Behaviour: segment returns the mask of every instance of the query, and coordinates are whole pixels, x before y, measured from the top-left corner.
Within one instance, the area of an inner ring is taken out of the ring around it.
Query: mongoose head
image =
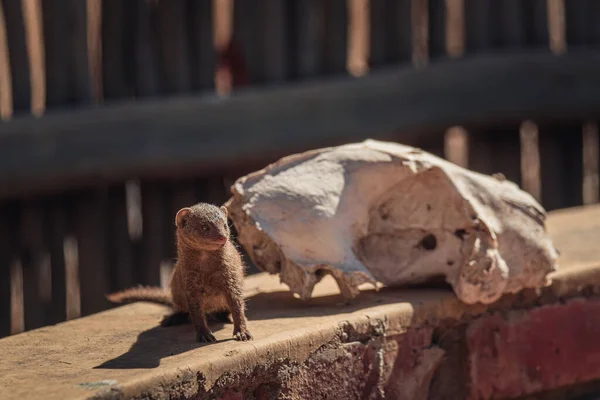
[[[177,213],[175,219],[175,223],[177,227],[177,236],[181,240],[188,246],[201,250],[217,250],[224,246],[229,239],[230,235],[230,229],[228,223],[228,213],[227,208],[223,206],[219,207],[205,203],[199,203],[193,206],[182,208]]]

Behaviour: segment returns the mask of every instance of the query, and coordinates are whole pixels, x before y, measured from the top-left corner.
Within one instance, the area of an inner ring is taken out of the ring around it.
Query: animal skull
[[[239,240],[259,269],[280,275],[281,280],[304,299],[310,298],[314,285],[326,274],[331,274],[337,282],[344,297],[351,298],[359,293],[358,286],[365,283],[393,286],[421,283],[442,276],[452,287],[458,298],[465,303],[492,303],[505,293],[514,293],[523,289],[543,286],[549,283],[547,275],[556,269],[557,253],[545,230],[545,211],[531,196],[500,176],[486,176],[460,167],[419,149],[395,143],[367,140],[361,143],[325,148],[285,157],[261,170],[238,179],[231,188],[233,196],[226,204],[239,235]]]

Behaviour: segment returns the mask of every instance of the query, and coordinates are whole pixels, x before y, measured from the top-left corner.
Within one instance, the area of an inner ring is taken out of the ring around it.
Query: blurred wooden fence
[[[598,201],[598,132],[596,119],[600,114],[600,23],[600,2],[592,0],[288,0],[233,1],[169,0],[0,0],[0,242],[0,337],[106,309],[105,293],[138,283],[158,284],[174,258],[173,217],[176,208],[201,200],[221,203],[227,198],[229,185],[237,177],[291,152],[373,137],[412,144],[484,173],[501,172],[537,197],[548,210]]]

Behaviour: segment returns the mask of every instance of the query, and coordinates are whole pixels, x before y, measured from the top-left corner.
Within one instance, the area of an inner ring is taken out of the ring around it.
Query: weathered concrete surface
[[[161,328],[157,325],[166,308],[143,303],[134,304],[65,323],[32,331],[0,340],[0,399],[224,398],[231,399],[312,398],[346,399],[359,398],[416,399],[502,398],[534,393],[576,383],[600,379],[600,293],[600,210],[600,206],[550,215],[549,230],[562,254],[561,271],[555,275],[552,286],[538,293],[530,291],[510,296],[491,306],[464,306],[448,289],[367,291],[350,305],[343,304],[333,279],[326,279],[315,288],[315,298],[305,302],[297,299],[274,277],[262,275],[248,278],[246,282],[249,324],[255,341],[242,343],[230,340],[231,326],[212,326],[220,343],[209,345],[196,344],[191,326]]]

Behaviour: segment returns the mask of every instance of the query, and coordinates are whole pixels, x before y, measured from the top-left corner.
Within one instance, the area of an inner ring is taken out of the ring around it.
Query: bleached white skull
[[[389,286],[417,284],[442,276],[452,287],[457,297],[465,303],[492,303],[504,293],[513,293],[525,288],[539,287],[548,284],[547,274],[555,270],[557,254],[545,230],[545,211],[531,196],[503,178],[483,175],[460,167],[419,149],[399,144],[369,140],[364,142],[311,151],[286,157],[263,169],[238,179],[232,187],[233,196],[226,204],[239,235],[238,239],[258,267],[273,274],[279,273],[281,280],[304,299],[310,298],[313,287],[326,274],[331,274],[336,280],[343,295],[348,298],[357,296],[359,284],[380,282]]]

